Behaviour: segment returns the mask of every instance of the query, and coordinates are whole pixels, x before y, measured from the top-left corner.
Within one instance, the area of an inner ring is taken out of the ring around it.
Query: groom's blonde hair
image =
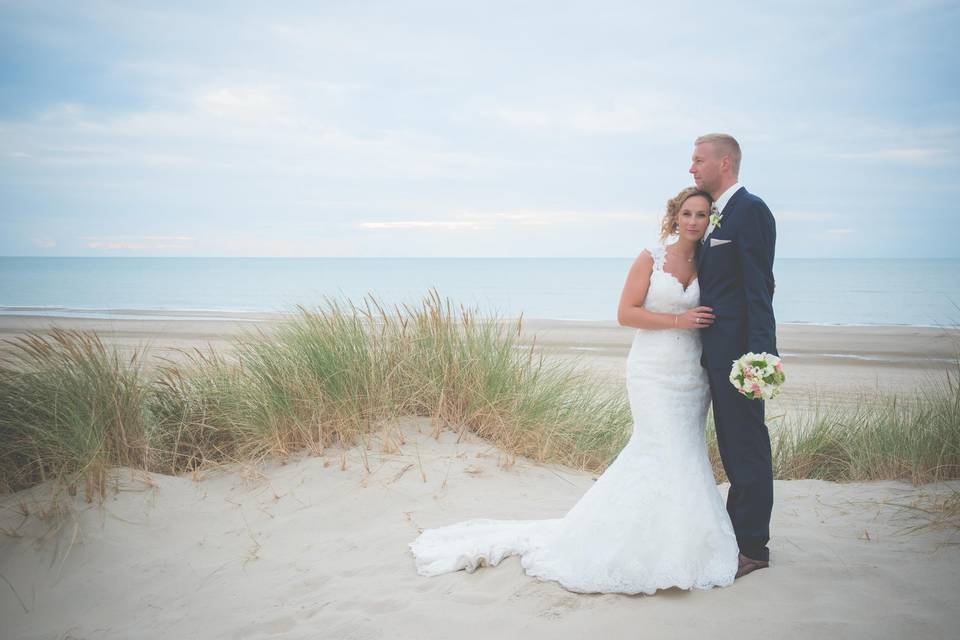
[[[740,163],[742,156],[740,146],[734,137],[728,134],[720,133],[712,133],[703,135],[696,139],[695,146],[704,143],[712,143],[720,156],[729,155],[731,158],[731,170],[734,176],[739,176]]]

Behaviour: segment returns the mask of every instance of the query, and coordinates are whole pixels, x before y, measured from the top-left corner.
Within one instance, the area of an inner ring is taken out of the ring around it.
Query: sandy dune
[[[209,472],[201,479],[117,472],[118,493],[110,493],[103,508],[75,499],[75,512],[56,533],[34,517],[24,521],[20,506],[42,499],[44,488],[0,498],[0,638],[462,638],[812,638],[955,638],[960,625],[960,547],[956,529],[929,527],[909,533],[917,512],[885,503],[913,504],[958,488],[947,484],[916,487],[897,482],[838,484],[816,481],[777,481],[771,568],[747,576],[728,588],[691,592],[669,590],[651,597],[610,594],[579,595],[523,574],[517,557],[508,557],[498,566],[428,578],[417,575],[407,544],[423,529],[473,517],[530,518],[562,516],[594,480],[590,474],[507,456],[471,435],[442,430],[435,440],[428,420],[402,422],[391,437],[399,451],[374,438],[369,449],[336,450],[258,469],[236,468]]]

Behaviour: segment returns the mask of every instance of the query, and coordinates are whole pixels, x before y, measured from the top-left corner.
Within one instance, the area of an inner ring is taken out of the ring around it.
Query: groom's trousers
[[[773,481],[770,438],[764,419],[764,401],[751,400],[739,393],[729,381],[729,369],[707,368],[719,451],[730,485],[726,506],[733,525],[741,553],[753,559],[769,561],[769,526],[773,503]]]

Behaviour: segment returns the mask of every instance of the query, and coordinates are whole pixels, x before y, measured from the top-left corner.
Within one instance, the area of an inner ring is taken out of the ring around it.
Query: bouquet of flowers
[[[765,352],[758,354],[750,352],[734,361],[729,378],[735,388],[749,399],[773,399],[779,392],[781,386],[785,380],[781,359]]]

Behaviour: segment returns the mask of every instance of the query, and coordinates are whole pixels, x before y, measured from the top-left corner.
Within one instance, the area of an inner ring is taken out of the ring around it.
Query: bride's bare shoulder
[[[654,265],[654,257],[652,253],[649,249],[643,249],[635,259],[630,268],[628,274],[628,282],[635,282],[639,280],[647,281],[651,276]]]
[[[648,270],[652,268],[655,258],[653,250],[645,247],[638,255],[634,261],[634,268],[645,268]]]

